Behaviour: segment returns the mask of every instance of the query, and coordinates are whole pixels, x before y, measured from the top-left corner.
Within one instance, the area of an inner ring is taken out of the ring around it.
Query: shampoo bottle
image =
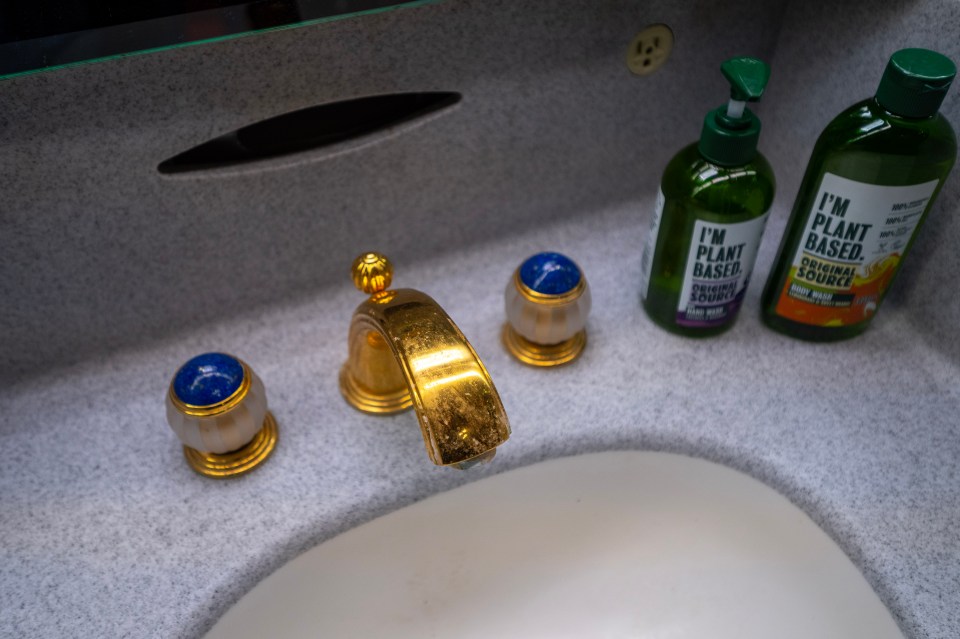
[[[762,297],[762,317],[767,325],[791,336],[816,341],[842,340],[862,333],[873,318],[956,158],[955,132],[938,111],[957,69],[953,63],[942,54],[922,49],[905,49],[892,54],[875,96],[847,108],[830,123],[817,140],[773,268],[769,276]]]
[[[653,321],[667,330],[689,336],[711,336],[728,329],[733,323],[742,304],[775,191],[775,179],[769,163],[757,150],[761,122],[746,106],[746,102],[759,100],[769,79],[769,67],[758,59],[741,57],[728,60],[721,65],[721,71],[732,86],[729,103],[707,113],[699,142],[685,147],[669,162],[662,179],[650,232],[642,254],[641,273],[641,293],[645,310]]]

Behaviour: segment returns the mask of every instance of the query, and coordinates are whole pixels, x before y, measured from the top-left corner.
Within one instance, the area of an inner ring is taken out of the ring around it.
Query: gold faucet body
[[[440,306],[426,294],[412,289],[383,290],[389,285],[390,271],[376,285],[361,289],[374,294],[356,308],[351,321],[348,339],[349,356],[340,373],[340,388],[347,401],[361,411],[377,414],[395,413],[413,407],[416,411],[429,458],[437,465],[454,465],[462,468],[492,458],[497,447],[509,438],[510,428],[501,400],[487,371],[467,339]],[[375,254],[358,257],[372,261]],[[375,256],[381,258],[386,269],[390,266],[382,256]]]

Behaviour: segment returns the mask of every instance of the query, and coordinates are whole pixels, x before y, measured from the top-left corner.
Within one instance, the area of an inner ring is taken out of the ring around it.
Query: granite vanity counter
[[[755,286],[739,323],[721,339],[689,340],[664,333],[643,316],[636,296],[637,260],[625,260],[645,230],[632,205],[492,245],[479,245],[459,255],[397,267],[396,282],[426,290],[455,318],[486,364],[512,421],[513,433],[492,464],[464,473],[430,465],[413,414],[375,418],[352,410],[339,395],[336,373],[345,356],[347,323],[360,295],[348,283],[297,303],[220,324],[157,345],[103,359],[5,391],[2,487],[2,633],[9,636],[198,637],[236,600],[263,577],[299,553],[355,525],[452,486],[539,460],[600,450],[633,449],[673,451],[717,461],[758,477],[804,508],[852,557],[910,637],[949,637],[960,624],[956,549],[960,547],[960,497],[955,461],[960,451],[960,369],[917,335],[902,310],[891,306],[863,338],[829,346],[789,340],[760,326]],[[191,353],[216,348],[243,354],[264,380],[281,430],[279,448],[263,467],[231,482],[206,479],[190,470],[163,418],[162,399],[173,370]],[[511,360],[498,341],[503,316],[501,288],[519,257],[545,247],[558,248],[578,258],[594,289],[588,348],[579,362],[556,370],[534,370]],[[757,269],[764,273],[772,256],[768,242]]]

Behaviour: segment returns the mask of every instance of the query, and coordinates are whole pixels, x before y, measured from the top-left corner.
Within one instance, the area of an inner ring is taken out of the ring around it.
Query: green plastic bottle
[[[824,130],[815,145],[779,251],[762,296],[762,318],[769,327],[789,335],[813,341],[833,341],[861,334],[872,320],[956,158],[956,138],[952,127],[938,112],[957,67],[944,55],[924,49],[904,49],[893,54],[884,72],[875,97],[859,102],[838,115]]]
[[[712,336],[724,331],[732,325],[742,304],[775,191],[775,179],[769,163],[757,150],[761,122],[744,104],[749,101],[759,101],[769,78],[769,67],[759,59],[740,57],[725,61],[720,69],[731,85],[730,102],[706,114],[699,142],[682,149],[668,164],[663,176],[650,232],[642,254],[641,291],[644,309],[654,322],[672,332],[689,336]]]

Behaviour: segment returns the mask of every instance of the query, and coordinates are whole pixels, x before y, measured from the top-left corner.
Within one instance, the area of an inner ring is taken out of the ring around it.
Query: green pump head
[[[761,98],[769,78],[770,72],[769,66],[760,60],[748,57],[736,57],[722,63],[721,71],[732,87],[728,104],[709,112],[705,118],[698,147],[701,155],[709,161],[722,166],[738,166],[748,163],[755,157],[761,125],[759,120],[750,110],[745,108],[746,102],[756,102]]]

